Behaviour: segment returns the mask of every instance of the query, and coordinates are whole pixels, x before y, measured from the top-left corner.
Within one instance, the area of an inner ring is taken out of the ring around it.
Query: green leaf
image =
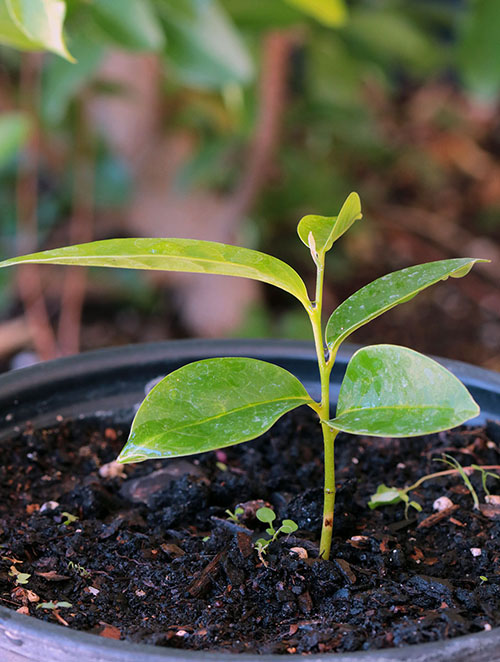
[[[0,43],[17,48],[30,51],[47,50],[55,53],[70,61],[75,61],[65,46],[63,35],[63,27],[66,11],[66,3],[62,0],[4,0],[0,5]]]
[[[188,272],[225,275],[244,277],[269,283],[294,295],[307,307],[309,303],[305,286],[301,278],[290,266],[278,259],[255,250],[213,242],[188,239],[171,239],[139,238],[137,239],[112,239],[56,249],[10,259],[0,262],[0,268],[22,263],[58,264]]]
[[[77,60],[75,64],[71,64],[59,58],[51,57],[45,64],[43,74],[43,93],[41,101],[43,118],[50,124],[59,124],[64,118],[70,103],[89,82],[100,64],[105,51],[103,47],[91,38],[84,26],[71,42],[71,48]]]
[[[58,602],[51,601],[47,601],[49,602],[44,602],[40,603],[35,607],[38,609],[40,608],[52,610],[62,608],[71,608],[72,604],[66,601],[56,601]]]
[[[375,345],[358,350],[349,362],[339,395],[336,418],[327,422],[332,428],[355,434],[374,436],[407,437],[433,433],[457,426],[479,414],[479,408],[463,384],[451,373],[437,362],[408,348],[392,345]]]
[[[298,530],[298,525],[292,520],[286,519],[284,520],[283,520],[280,528],[283,533],[288,534],[292,533]]]
[[[498,46],[500,42],[500,3],[489,0],[477,0],[468,3],[457,45],[457,60],[464,80],[467,87],[478,100],[492,105],[496,103],[500,89],[500,52]]]
[[[383,483],[378,486],[376,493],[372,494],[368,503],[369,508],[373,510],[374,509],[381,506],[392,505],[396,504],[403,500],[401,494],[402,490],[393,487],[389,487]]]
[[[302,242],[313,250],[311,243],[311,233],[313,240],[313,244],[315,251],[319,254],[323,254],[330,250],[334,242],[344,234],[351,226],[354,222],[362,217],[360,199],[358,193],[352,192],[347,198],[342,207],[338,216],[334,217],[327,217],[315,215],[308,215],[302,218],[298,225],[297,231]]]
[[[152,4],[149,0],[99,0],[90,6],[96,23],[106,36],[107,40],[115,43],[123,48],[141,51],[158,51],[165,45],[165,38],[162,28]]]
[[[184,85],[210,89],[219,89],[230,83],[245,84],[252,79],[254,72],[253,63],[245,43],[226,11],[214,0],[192,0],[179,5],[165,2],[161,7],[168,43],[166,54],[170,65]]]
[[[2,114],[0,118],[0,167],[4,166],[23,146],[28,138],[31,126],[28,116],[22,113],[15,112]]]
[[[133,422],[130,436],[118,459],[121,462],[137,462],[152,458],[175,457],[217,449],[252,439],[265,432],[285,413],[303,404],[308,404],[312,402],[301,383],[289,372],[273,364],[253,359],[232,357],[202,360],[185,366],[171,373],[152,389],[140,407]]]
[[[363,325],[399,304],[407,302],[422,290],[450,276],[458,278],[467,274],[475,263],[486,261],[473,258],[458,258],[427,263],[406,268],[386,275],[365,286],[352,295],[337,308],[331,316],[326,326],[326,341],[329,348],[338,347],[350,334]]]
[[[347,13],[344,0],[284,0],[289,4],[299,9],[308,15],[311,16],[328,27],[338,27],[344,25],[347,17]]]
[[[257,519],[262,522],[267,523],[271,523],[277,518],[274,512],[271,508],[265,507],[260,507],[256,513]]]

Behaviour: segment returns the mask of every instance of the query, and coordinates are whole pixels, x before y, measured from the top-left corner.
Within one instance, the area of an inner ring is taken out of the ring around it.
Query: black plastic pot
[[[0,379],[0,444],[29,420],[37,427],[56,423],[58,415],[67,418],[105,416],[112,415],[116,422],[129,421],[144,396],[146,383],[194,360],[217,356],[248,356],[271,361],[288,369],[299,378],[314,397],[319,396],[319,384],[313,347],[306,343],[260,341],[178,341],[143,345],[93,352],[31,367],[3,375]],[[283,660],[283,656],[260,656],[190,652],[110,640],[41,621],[0,607],[0,662],[118,662],[213,662],[272,661]],[[493,630],[439,642],[396,649],[345,654],[312,655],[306,658],[311,662],[388,662],[392,661],[425,662],[500,662],[500,627]],[[442,360],[444,364],[466,384],[481,407],[482,413],[476,422],[500,418],[500,375],[461,363]],[[332,397],[336,395],[348,360],[353,350],[349,348],[341,352],[332,377]]]

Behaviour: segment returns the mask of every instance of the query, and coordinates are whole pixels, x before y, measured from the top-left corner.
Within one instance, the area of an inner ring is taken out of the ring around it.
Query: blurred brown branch
[[[37,249],[37,225],[39,144],[40,140],[37,113],[39,107],[42,57],[38,54],[28,53],[22,55],[20,77],[20,94],[19,107],[30,116],[32,124],[32,133],[29,143],[21,157],[19,164],[16,190],[18,249],[20,253],[32,252]],[[48,313],[44,296],[38,267],[34,265],[25,265],[17,270],[17,284],[35,350],[40,359],[45,360],[53,358],[57,355],[57,344]]]
[[[75,244],[89,242],[93,237],[94,215],[94,192],[95,160],[92,128],[89,123],[87,113],[87,105],[85,95],[81,95],[77,103],[76,140],[74,157],[73,202],[72,216],[70,220],[70,231],[69,244]],[[61,353],[65,355],[77,353],[80,347],[81,318],[87,283],[87,269],[80,267],[71,267],[65,275],[61,298],[61,306],[58,329],[58,341]]]

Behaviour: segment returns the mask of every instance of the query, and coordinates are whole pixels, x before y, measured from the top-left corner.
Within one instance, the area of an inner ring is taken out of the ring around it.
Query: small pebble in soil
[[[433,509],[439,512],[440,512],[449,508],[450,508],[454,505],[451,499],[450,498],[445,496],[442,496],[438,498],[433,502]]]

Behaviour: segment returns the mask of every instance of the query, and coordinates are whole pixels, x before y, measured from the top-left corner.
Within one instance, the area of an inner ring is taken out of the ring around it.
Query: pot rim
[[[23,393],[32,396],[49,384],[77,384],[84,375],[91,380],[112,370],[125,378],[131,371],[136,374],[147,366],[155,372],[155,364],[184,363],[204,357],[221,356],[248,356],[275,361],[279,363],[290,361],[298,366],[308,367],[313,379],[317,374],[315,367],[315,352],[312,343],[286,340],[186,340],[139,344],[98,350],[39,364],[0,375],[0,425],[6,420],[1,406],[12,409],[13,393],[17,393],[17,400],[21,402]],[[0,649],[12,654],[15,660],[39,659],[23,656],[31,651],[53,662],[64,662],[68,659],[90,654],[95,662],[182,662],[192,662],[196,660],[237,662],[253,660],[265,662],[276,662],[285,658],[281,655],[258,655],[250,653],[218,653],[173,649],[101,638],[87,632],[69,629],[31,617],[0,606]],[[389,649],[360,651],[352,653],[331,653],[306,656],[312,662],[393,662],[397,660],[410,660],[414,662],[443,662],[447,660],[465,660],[474,654],[474,662],[494,662],[500,659],[500,627],[489,632],[485,631],[440,641]],[[488,406],[473,423],[500,416],[500,374],[462,362],[437,358],[469,387],[476,399],[486,402]],[[333,379],[339,381],[350,357],[359,346],[345,345],[339,352]],[[293,654],[284,659],[302,659],[301,655]],[[11,433],[13,423],[5,426]]]

